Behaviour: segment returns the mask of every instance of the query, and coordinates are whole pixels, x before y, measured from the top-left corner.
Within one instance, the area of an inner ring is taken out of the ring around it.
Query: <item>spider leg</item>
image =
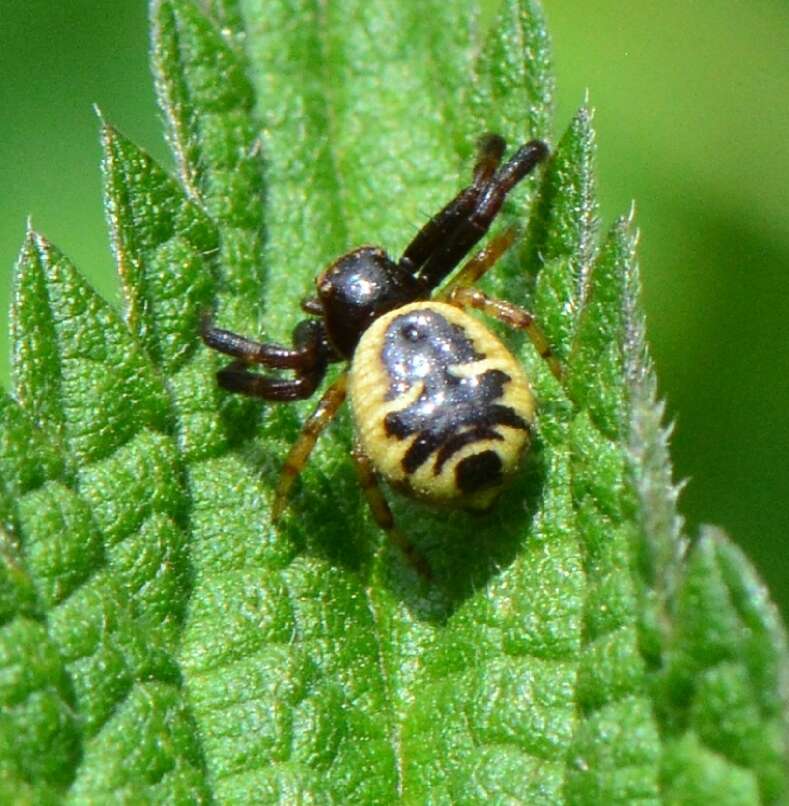
[[[454,287],[446,298],[448,302],[462,308],[470,307],[478,310],[503,322],[511,327],[525,331],[540,355],[546,362],[553,375],[561,382],[563,378],[562,368],[555,356],[546,337],[531,313],[511,303],[490,297],[478,289],[471,287]]]
[[[347,390],[347,373],[343,372],[324,393],[314,410],[303,426],[300,435],[292,446],[283,466],[277,487],[272,508],[272,519],[275,523],[286,509],[288,494],[295,480],[306,464],[320,434],[331,421],[346,398]]]
[[[325,363],[293,378],[283,378],[261,375],[249,370],[248,365],[241,361],[235,361],[217,372],[217,381],[222,388],[228,391],[255,397],[274,402],[287,402],[309,398],[314,392],[325,374],[326,367]]]
[[[484,275],[496,263],[512,244],[516,238],[517,232],[516,227],[511,227],[495,237],[487,244],[485,248],[477,252],[460,270],[453,280],[449,283],[436,295],[436,299],[443,300],[448,300],[453,292],[459,288],[475,285]]]
[[[480,187],[490,180],[499,166],[506,147],[506,141],[499,135],[491,133],[486,133],[479,138],[477,159],[473,171],[473,182],[474,186]]]
[[[549,152],[546,144],[538,139],[521,146],[507,163],[494,174],[486,184],[479,188],[472,207],[467,216],[460,218],[454,231],[444,240],[437,243],[437,247],[420,268],[417,275],[427,290],[435,288],[458,264],[473,246],[484,236],[501,207],[509,191],[547,157]]]
[[[433,576],[427,561],[414,544],[396,528],[392,511],[379,485],[377,475],[369,459],[359,445],[355,445],[352,454],[358,477],[374,521],[383,530],[390,541],[402,554],[411,567],[424,579],[428,580]]]
[[[472,184],[462,190],[446,205],[423,226],[405,250],[400,260],[400,265],[411,273],[415,273],[433,254],[437,246],[449,237],[472,212],[482,189],[489,183],[500,163],[505,147],[505,141],[499,135],[487,134],[481,137],[478,143],[478,152],[475,165]]]
[[[294,347],[287,347],[279,344],[258,342],[212,325],[208,318],[204,317],[201,324],[201,333],[204,343],[215,350],[239,359],[248,364],[261,364],[273,368],[284,369],[307,370],[329,357],[330,350],[325,334],[325,329],[321,321],[305,320],[299,323],[294,330],[293,337]]]

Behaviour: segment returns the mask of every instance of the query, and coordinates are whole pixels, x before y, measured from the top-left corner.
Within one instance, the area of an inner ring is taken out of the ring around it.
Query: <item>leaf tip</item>
[[[629,227],[633,225],[635,221],[637,213],[637,203],[635,199],[632,199],[628,210],[623,217]],[[638,238],[638,233],[636,230],[636,238]]]
[[[635,225],[635,205],[632,201],[627,211],[616,218],[609,232],[610,239],[620,243],[624,254],[627,259],[626,265],[632,274],[636,269],[636,250],[640,232]]]
[[[25,263],[37,255],[42,255],[50,249],[50,245],[44,236],[35,229],[32,219],[32,215],[28,215],[26,222],[26,227],[22,245],[17,265],[17,271],[24,267]]]
[[[149,4],[149,22],[152,47],[152,66],[155,80],[160,82],[163,78],[162,67],[161,62],[162,58],[163,38],[166,27],[166,11],[169,4],[168,0],[151,0]],[[169,15],[172,16],[172,10]]]
[[[113,156],[113,151],[115,150],[118,133],[117,129],[109,122],[96,103],[93,107],[99,122],[99,138],[103,153],[103,158],[102,165],[106,164],[107,161],[111,161]]]
[[[584,92],[582,101],[576,113],[576,118],[580,119],[585,125],[591,128],[595,117],[596,110],[591,101],[590,91],[587,87]]]
[[[99,116],[99,134],[100,142],[103,154],[102,167],[106,170],[107,166],[112,164],[118,144],[118,140],[119,134],[118,130],[101,115]]]

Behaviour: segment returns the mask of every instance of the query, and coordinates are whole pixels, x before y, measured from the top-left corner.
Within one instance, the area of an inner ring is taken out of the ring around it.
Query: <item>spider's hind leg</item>
[[[471,257],[460,270],[455,278],[444,287],[436,298],[462,308],[470,307],[479,310],[513,328],[525,331],[540,355],[545,360],[554,376],[561,382],[563,378],[563,370],[555,356],[548,340],[530,312],[512,303],[491,297],[473,286],[499,259],[513,243],[517,235],[516,228],[510,228],[497,236],[484,248]]]
[[[525,331],[538,353],[546,362],[553,375],[562,383],[564,377],[561,365],[556,357],[546,336],[529,311],[506,301],[490,297],[477,288],[463,286],[452,288],[447,297],[447,302],[462,308],[470,307],[479,310],[513,328]]]
[[[397,529],[391,509],[380,487],[377,476],[370,460],[359,445],[355,445],[352,454],[359,480],[373,518],[376,523],[385,533],[390,542],[397,547],[411,567],[424,579],[428,580],[433,576],[428,562],[415,545],[402,533]]]

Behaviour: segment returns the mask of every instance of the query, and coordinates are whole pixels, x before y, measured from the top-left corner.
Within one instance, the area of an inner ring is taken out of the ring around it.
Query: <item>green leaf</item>
[[[176,372],[198,351],[194,335],[197,329],[200,310],[208,309],[214,295],[213,259],[219,244],[216,228],[200,208],[186,200],[175,182],[147,156],[105,122],[102,127],[102,137],[107,214],[126,305],[126,319],[129,329],[144,347],[150,359],[170,375]]]
[[[487,290],[534,309],[567,373],[559,385],[529,344],[505,334],[531,376],[540,406],[535,444],[522,472],[491,513],[472,522],[463,512],[434,512],[390,494],[398,524],[428,557],[435,579],[419,580],[372,523],[350,464],[351,424],[345,412],[322,438],[280,525],[271,524],[270,507],[282,459],[312,403],[280,406],[238,400],[218,390],[213,374],[222,360],[199,341],[199,318],[213,308],[218,323],[255,337],[287,338],[318,270],[346,249],[371,240],[398,254],[424,221],[467,181],[477,136],[500,130],[511,144],[551,135],[552,76],[545,21],[533,0],[500,0],[470,11],[461,3],[321,3],[311,0],[158,0],[151,5],[154,73],[179,173],[176,181],[106,121],[101,121],[106,212],[123,291],[123,317],[99,299],[64,256],[35,231],[28,234],[18,263],[14,307],[14,396],[0,398],[0,800],[23,802],[511,803],[779,803],[787,798],[786,643],[777,615],[744,558],[718,533],[708,530],[693,545],[683,533],[654,373],[645,343],[632,215],[618,219],[598,244],[591,109],[584,105],[556,145],[549,163],[508,200],[498,225],[517,224],[525,236],[484,282]]]
[[[722,784],[707,780],[705,757],[713,753],[723,781],[734,780],[739,791],[752,793],[745,802],[781,802],[786,796],[786,721],[785,717],[786,641],[779,617],[745,557],[719,530],[707,528],[686,559],[673,601],[673,628],[666,643],[665,664],[658,679],[656,705],[666,726],[666,765],[669,776],[676,767],[682,776],[690,776],[690,791],[716,793]],[[680,760],[677,748],[690,744],[690,751]]]
[[[14,378],[16,396],[36,422],[63,445],[67,466],[73,471],[85,464],[107,456],[142,427],[167,428],[167,419],[163,404],[163,389],[124,327],[111,310],[86,284],[70,262],[41,236],[29,231],[17,265],[12,321],[14,340]]]
[[[264,272],[260,257],[263,224],[261,199],[263,187],[258,130],[252,117],[255,95],[246,75],[243,61],[193,3],[173,3],[164,0],[151,4],[151,19],[153,30],[153,64],[157,90],[168,125],[168,134],[187,195],[222,225],[219,249],[223,270],[217,296],[221,312],[237,327],[253,325],[255,320],[247,311],[255,312]]]
[[[535,300],[541,311],[541,321],[555,351],[564,361],[568,359],[578,321],[578,314],[588,292],[589,278],[597,249],[597,209],[594,174],[594,136],[591,124],[592,111],[584,105],[578,112],[559,142],[546,169],[542,191],[529,227],[528,238],[521,250],[525,258],[538,274]],[[568,310],[576,314],[568,317]]]
[[[202,757],[181,691],[181,677],[173,652],[189,591],[184,527],[185,493],[170,432],[172,419],[165,390],[155,370],[118,317],[87,286],[67,259],[35,232],[29,232],[18,265],[14,311],[16,389],[24,411],[6,402],[2,424],[4,488],[15,495],[6,506],[8,530],[3,581],[20,593],[4,590],[6,618],[2,643],[8,687],[3,695],[9,737],[16,723],[21,728],[1,764],[14,777],[31,786],[30,799],[67,796],[78,802],[118,795],[132,800],[181,791],[203,797]]]

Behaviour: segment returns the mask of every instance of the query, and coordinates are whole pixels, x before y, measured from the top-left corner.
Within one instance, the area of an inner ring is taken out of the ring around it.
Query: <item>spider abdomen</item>
[[[504,344],[481,323],[459,308],[442,302],[423,301],[404,305],[376,319],[363,335],[355,351],[349,375],[349,390],[357,435],[362,449],[385,480],[413,496],[435,503],[447,503],[474,509],[487,509],[516,468],[528,443],[536,405],[523,369]]]

